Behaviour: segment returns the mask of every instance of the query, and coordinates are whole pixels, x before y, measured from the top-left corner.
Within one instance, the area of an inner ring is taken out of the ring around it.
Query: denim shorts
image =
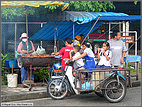
[[[99,65],[97,65],[96,68],[111,68],[111,66]]]

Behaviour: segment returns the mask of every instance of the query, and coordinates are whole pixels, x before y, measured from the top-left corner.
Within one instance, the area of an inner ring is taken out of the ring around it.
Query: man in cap
[[[22,40],[19,44],[17,49],[17,53],[20,53],[21,55],[30,53],[34,52],[35,49],[34,48],[33,42],[28,40],[28,37],[26,33],[22,33],[21,37],[19,38]],[[28,69],[29,68],[26,68],[22,67],[21,70],[21,84],[22,82],[21,86],[23,86],[23,82],[25,79],[25,70],[27,75]],[[31,77],[33,78],[31,78],[34,82],[34,73],[32,70],[32,76]],[[30,71],[29,73],[29,78],[30,76]],[[27,48],[28,46],[28,50],[27,52]],[[26,78],[27,80],[27,76],[26,74]],[[32,84],[37,85],[35,83]]]

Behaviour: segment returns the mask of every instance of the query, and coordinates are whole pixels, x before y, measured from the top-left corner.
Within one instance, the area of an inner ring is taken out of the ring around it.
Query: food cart
[[[50,68],[53,64],[56,58],[55,58],[51,55],[43,54],[45,55],[32,55],[29,54],[25,55],[21,55],[23,56],[19,55],[17,58],[17,62],[19,67],[22,68],[20,67],[24,67],[28,68],[28,72],[30,72],[30,78],[28,74],[27,77],[28,75],[28,79],[23,81],[23,84],[29,88],[29,91],[31,91],[32,87],[32,85],[34,81],[31,80],[31,73],[34,68],[37,67],[41,67],[45,69]],[[44,74],[44,69],[43,72],[43,79],[45,79],[47,83],[47,79],[46,78]],[[39,68],[35,68],[37,69]]]

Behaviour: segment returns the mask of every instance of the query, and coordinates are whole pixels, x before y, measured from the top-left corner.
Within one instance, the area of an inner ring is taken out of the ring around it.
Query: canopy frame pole
[[[74,21],[73,24],[73,46],[74,44],[74,31],[75,33],[74,26]]]
[[[56,41],[56,33],[57,29],[56,25],[56,21],[55,20],[55,24],[54,37],[54,52],[57,52]]]
[[[27,39],[27,54],[29,52],[28,45],[28,21],[27,10],[27,6],[26,9],[26,27]]]
[[[109,38],[110,40],[110,35],[111,31],[110,33],[111,27],[111,23],[109,21]]]
[[[43,23],[41,23],[41,29],[43,27]],[[41,46],[42,48],[42,44],[43,44],[41,40]]]
[[[137,31],[134,31],[135,35],[135,54],[137,57]]]
[[[87,35],[84,39],[81,44],[82,45],[85,40],[89,35],[92,30],[99,20],[101,16],[100,14],[98,18],[90,30]]]
[[[126,36],[129,36],[129,33],[128,34],[127,32],[129,32],[129,22],[128,20],[125,25],[126,25],[125,29],[126,27],[126,32]],[[129,43],[126,44],[128,50],[129,47]],[[128,52],[127,50],[127,54],[130,54]]]
[[[16,36],[17,32],[17,23],[15,23],[15,58],[16,56],[16,38],[17,34]]]

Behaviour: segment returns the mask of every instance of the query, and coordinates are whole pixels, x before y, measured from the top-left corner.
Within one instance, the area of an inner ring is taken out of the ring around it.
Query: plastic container
[[[7,68],[12,68],[12,64],[13,66],[13,68],[17,68],[18,67],[17,60],[18,59],[7,59],[5,60]]]
[[[16,74],[7,74],[7,77],[8,87],[17,87],[17,79],[18,75]]]

